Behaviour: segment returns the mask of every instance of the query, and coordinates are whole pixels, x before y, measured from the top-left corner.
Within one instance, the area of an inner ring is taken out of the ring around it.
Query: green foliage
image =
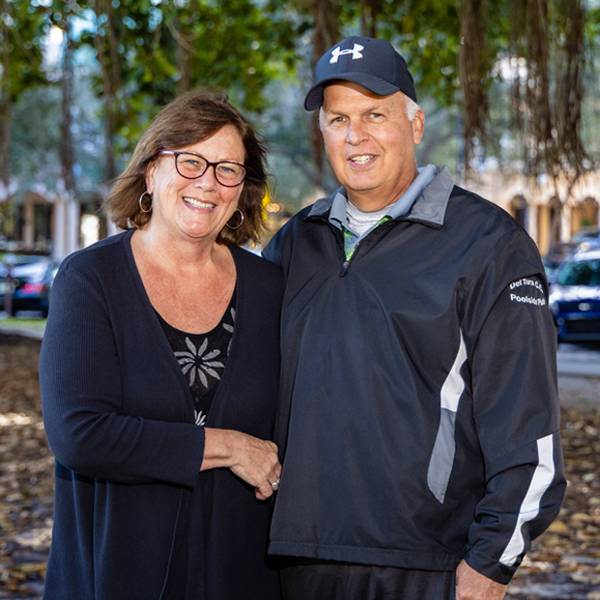
[[[227,0],[223,2],[189,1],[156,3],[145,0],[112,2],[115,19],[120,60],[119,73],[122,84],[117,92],[119,145],[122,150],[131,148],[151,117],[179,91],[193,87],[223,88],[237,105],[249,111],[260,112],[269,104],[264,92],[270,80],[288,75],[293,62],[295,42],[290,23],[284,17],[274,21],[256,3],[249,0]],[[96,21],[96,27],[91,27],[82,36],[79,43],[98,48],[98,36],[107,36],[108,16],[100,14]],[[94,81],[97,95],[103,94],[103,81],[99,75]],[[80,8],[85,9],[85,3],[80,1]]]
[[[308,82],[316,2],[310,0],[41,0],[0,0],[0,22],[5,28],[0,41],[11,58],[6,81],[15,110],[12,129],[13,147],[11,163],[19,179],[35,172],[34,180],[44,180],[51,189],[58,174],[59,64],[49,74],[44,71],[43,44],[52,25],[64,30],[69,22],[75,37],[76,85],[86,86],[87,92],[79,91],[75,99],[73,128],[78,175],[89,184],[102,179],[103,160],[101,153],[109,143],[122,164],[153,115],[178,93],[193,86],[223,88],[237,106],[261,120],[275,155],[272,165],[287,165],[298,172],[298,190],[311,181],[312,151],[308,131],[308,119],[300,104]],[[460,48],[459,1],[452,0],[338,0],[341,35],[355,34],[374,25],[378,36],[392,41],[406,58],[415,77],[419,100],[436,116],[425,140],[424,156],[460,156],[457,141],[461,99],[458,63]],[[508,116],[510,105],[510,83],[502,79],[502,61],[515,52],[514,39],[520,28],[512,11],[516,0],[486,1],[484,63],[488,71],[483,81],[491,99],[489,125],[495,145],[489,147],[497,156],[510,147],[509,159],[518,157],[515,128]],[[599,92],[593,56],[598,57],[600,34],[600,4],[590,0],[585,25],[587,45],[585,122],[589,125],[584,137],[598,149]],[[110,111],[116,125],[111,140],[103,139],[100,123]],[[438,152],[430,143],[431,135],[449,146]],[[295,184],[286,181],[278,188],[283,196]],[[551,34],[561,40],[561,18]],[[565,8],[565,0],[552,0],[550,4]],[[110,40],[115,44],[116,53],[110,56]],[[107,87],[107,72],[113,85]]]
[[[58,181],[60,173],[57,157],[60,133],[59,129],[60,121],[60,93],[56,87],[48,86],[41,86],[24,92],[13,110],[12,133],[11,171],[14,177],[26,186],[41,184],[52,190]]]
[[[46,79],[42,66],[43,61],[42,50],[43,39],[47,31],[46,10],[41,6],[28,0],[4,0],[2,10],[0,14],[0,54],[8,58],[8,77],[0,71],[2,82],[2,88],[9,97],[11,104],[15,102],[22,92],[36,85],[44,83]]]
[[[456,91],[459,85],[458,76],[459,26],[458,15],[454,4],[443,0],[410,0],[409,2],[399,3],[388,19],[382,19],[384,29],[391,39],[397,43],[404,52],[415,77],[417,88],[423,94],[434,98],[443,105],[450,106],[456,101]],[[395,3],[385,5],[393,7]],[[403,12],[400,7],[405,7]],[[394,31],[398,32],[394,37]]]

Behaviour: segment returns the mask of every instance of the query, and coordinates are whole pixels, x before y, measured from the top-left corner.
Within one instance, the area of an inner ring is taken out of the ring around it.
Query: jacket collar
[[[446,167],[438,171],[437,175],[433,179],[425,188],[422,193],[416,200],[407,214],[396,219],[417,222],[436,228],[443,227],[448,202],[454,183]],[[334,197],[344,188],[339,188],[330,195],[315,202],[306,216],[305,219],[318,218],[327,218],[331,209]]]

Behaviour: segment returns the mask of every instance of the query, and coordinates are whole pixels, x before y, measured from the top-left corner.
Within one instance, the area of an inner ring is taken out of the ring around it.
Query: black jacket
[[[283,474],[272,523],[270,553],[419,569],[450,570],[464,557],[472,567],[497,581],[507,583],[534,537],[540,534],[558,512],[565,485],[559,441],[559,416],[555,368],[556,332],[546,302],[547,291],[543,268],[533,241],[502,209],[458,187],[442,172],[432,181],[407,215],[381,225],[362,241],[349,262],[344,262],[342,233],[327,221],[332,196],[298,213],[274,238],[263,255],[283,268],[286,284],[282,314],[282,401],[276,439],[285,453]]]
[[[204,429],[194,425],[192,398],[188,386],[147,297],[135,265],[128,232],[109,238],[64,260],[53,287],[50,313],[41,353],[40,375],[44,417],[49,443],[56,456],[55,521],[44,596],[49,600],[181,600],[185,599],[236,600],[242,597],[279,599],[277,573],[265,565],[269,506],[254,499],[254,491],[225,468],[199,473],[203,455]],[[262,438],[271,438],[277,399],[279,358],[277,317],[281,299],[281,276],[277,268],[243,250],[232,247],[237,272],[236,327],[226,368],[208,416],[207,426],[237,429]]]

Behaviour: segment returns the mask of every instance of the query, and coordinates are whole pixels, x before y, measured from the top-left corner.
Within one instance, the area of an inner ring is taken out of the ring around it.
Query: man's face
[[[338,180],[346,189],[350,200],[360,208],[367,211],[377,210],[396,200],[409,186],[416,174],[414,147],[422,138],[424,126],[424,114],[419,110],[412,122],[408,120],[405,108],[405,96],[400,92],[387,96],[378,96],[358,85],[348,81],[329,85],[324,90],[324,99],[319,118],[320,127],[329,161]]]

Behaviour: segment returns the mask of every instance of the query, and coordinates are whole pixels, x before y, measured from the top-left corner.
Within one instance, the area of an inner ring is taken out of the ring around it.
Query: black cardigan
[[[199,473],[204,447],[204,429],[194,424],[191,394],[148,298],[131,253],[131,231],[111,237],[66,258],[53,285],[50,313],[40,356],[40,377],[44,419],[49,443],[56,457],[55,520],[44,597],[50,600],[130,600],[173,599],[232,600],[242,598],[278,599],[278,574],[264,564],[270,506],[254,499],[254,491],[225,468]],[[279,317],[282,286],[279,269],[246,251],[231,246],[237,272],[236,327],[230,355],[206,425],[240,430],[261,438],[271,438],[277,401],[279,362]],[[187,595],[182,587],[191,576],[193,593]]]

